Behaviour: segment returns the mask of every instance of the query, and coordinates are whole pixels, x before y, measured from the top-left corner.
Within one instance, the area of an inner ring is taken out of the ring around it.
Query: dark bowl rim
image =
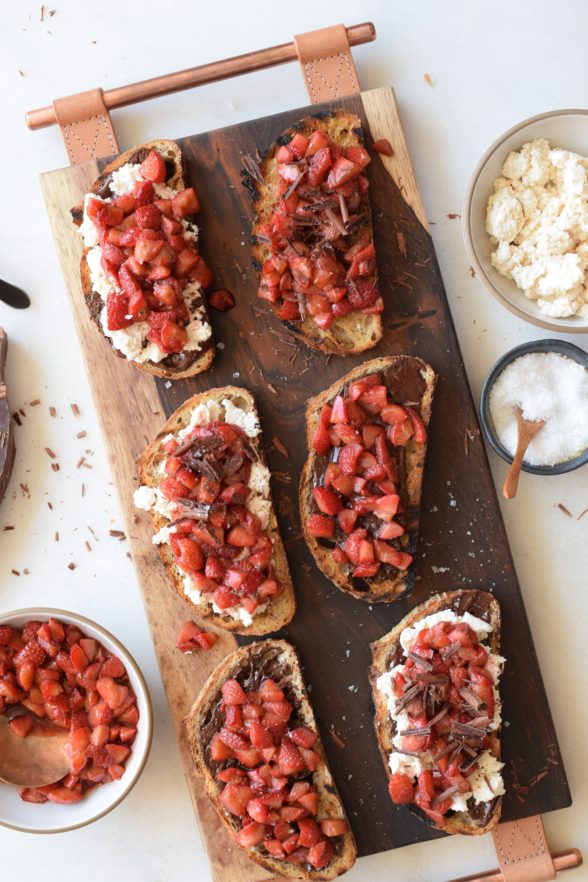
[[[489,403],[490,392],[498,377],[508,365],[521,356],[530,353],[553,352],[568,356],[588,369],[588,353],[576,345],[563,340],[548,338],[522,343],[508,351],[496,361],[486,377],[481,392],[479,409],[480,421],[487,439],[492,448],[502,459],[511,464],[513,458],[499,441],[495,433],[490,416]],[[523,461],[522,470],[527,473],[539,475],[558,475],[570,472],[588,463],[588,445],[581,454],[569,460],[550,466],[533,466]]]

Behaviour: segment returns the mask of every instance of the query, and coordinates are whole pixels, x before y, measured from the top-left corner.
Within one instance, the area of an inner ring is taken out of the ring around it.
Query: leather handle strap
[[[85,161],[118,153],[119,149],[109,113],[104,102],[102,89],[97,88],[53,101],[53,106],[63,137],[71,164],[77,164]]]
[[[547,882],[556,878],[556,870],[547,844],[543,822],[540,814],[520,820],[498,824],[492,833],[504,882]]]
[[[359,93],[360,89],[358,78],[344,25],[340,24],[295,36],[294,41],[309,95],[312,103],[319,103],[343,96]]]

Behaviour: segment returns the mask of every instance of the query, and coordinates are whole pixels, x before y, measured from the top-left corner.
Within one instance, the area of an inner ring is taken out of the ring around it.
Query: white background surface
[[[432,231],[475,400],[493,360],[513,345],[549,335],[513,317],[489,297],[469,274],[458,221],[446,219],[449,212],[460,212],[468,175],[484,150],[501,132],[527,116],[557,108],[586,106],[588,5],[581,0],[510,2],[506,0],[366,2],[301,0],[287,7],[250,0],[201,3],[179,0],[82,3],[71,0],[50,0],[42,23],[39,3],[3,0],[0,9],[0,82],[2,87],[0,249],[0,274],[30,292],[33,308],[19,314],[0,303],[0,322],[10,334],[9,388],[13,410],[22,405],[27,415],[17,432],[18,456],[9,491],[0,511],[0,611],[31,605],[56,605],[89,615],[114,632],[135,655],[150,683],[157,719],[151,760],[134,791],[116,811],[91,827],[56,837],[37,837],[0,829],[2,877],[67,881],[112,878],[141,882],[209,878],[207,861],[192,812],[135,577],[124,544],[108,536],[108,530],[122,526],[38,184],[39,173],[67,164],[58,128],[29,133],[24,124],[24,112],[63,95],[100,85],[106,88],[287,41],[292,34],[333,23],[374,20],[378,41],[353,51],[363,89],[391,83],[396,90],[414,164]],[[522,475],[519,498],[502,507],[574,798],[574,806],[544,818],[551,848],[588,847],[588,778],[585,759],[586,730],[588,515],[578,523],[555,507],[561,502],[577,517],[588,505],[587,469],[566,476],[545,478]],[[151,138],[182,136],[307,103],[300,70],[290,65],[112,113],[122,150]],[[446,839],[359,861],[348,880],[444,880],[497,865],[490,837]],[[497,485],[503,481],[506,465],[490,454]],[[57,452],[62,471],[53,474],[45,446]],[[87,447],[91,470],[75,466]],[[579,869],[570,879],[588,879],[588,869]],[[82,416],[74,418],[69,403],[78,403]],[[586,337],[568,338],[586,349]],[[38,397],[43,405],[31,408],[26,404]],[[74,435],[83,428],[89,434],[81,441]],[[48,405],[57,407],[58,417],[49,416]]]

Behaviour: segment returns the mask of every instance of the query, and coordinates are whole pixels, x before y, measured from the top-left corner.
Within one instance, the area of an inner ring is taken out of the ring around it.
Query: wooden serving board
[[[503,737],[507,787],[503,817],[509,820],[570,805],[570,794],[520,592],[445,293],[392,89],[381,88],[322,107],[304,108],[184,139],[180,142],[201,201],[201,249],[219,287],[228,287],[237,297],[235,310],[211,316],[218,349],[213,369],[197,378],[172,384],[155,379],[114,356],[89,319],[77,277],[81,243],[69,219],[68,209],[82,198],[106,162],[92,162],[42,175],[42,185],[120,501],[165,687],[183,755],[187,779],[217,882],[258,882],[268,874],[237,852],[217,820],[194,772],[181,723],[202,682],[221,658],[235,646],[234,638],[224,633],[213,651],[185,658],[173,648],[178,628],[191,613],[166,583],[146,516],[138,517],[131,500],[136,484],[135,459],[166,417],[191,394],[229,383],[244,385],[256,394],[271,469],[278,474],[272,485],[298,599],[298,614],[282,635],[294,642],[301,655],[325,746],[357,839],[361,856],[444,835],[388,800],[385,776],[374,737],[367,669],[370,662],[369,642],[379,638],[428,595],[454,587],[478,586],[495,592],[503,611],[503,653],[508,659],[503,684],[505,727]],[[338,106],[358,113],[364,122],[367,143],[386,136],[394,147],[393,158],[375,156],[369,168],[380,282],[386,304],[384,341],[364,358],[326,357],[291,338],[258,297],[249,253],[250,201],[240,179],[242,154],[266,149],[283,130],[307,114]],[[368,605],[343,594],[318,572],[299,533],[297,481],[305,458],[304,412],[306,400],[369,356],[414,353],[430,362],[439,375],[431,425],[415,589],[409,597],[391,605]],[[286,459],[270,442],[277,435],[291,454]]]

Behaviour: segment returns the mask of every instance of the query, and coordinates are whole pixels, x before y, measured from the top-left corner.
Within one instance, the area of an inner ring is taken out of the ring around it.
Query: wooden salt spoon
[[[35,788],[55,783],[69,773],[70,763],[64,751],[64,746],[69,736],[69,731],[50,724],[42,723],[22,705],[12,705],[6,713],[0,715],[0,781],[20,787]],[[9,722],[13,717],[29,716],[36,722],[31,732],[25,737],[18,736],[10,729]]]
[[[515,408],[517,419],[517,423],[518,439],[516,451],[510,468],[503,485],[503,497],[510,500],[516,496],[521,468],[525,453],[531,441],[539,431],[545,424],[545,420],[534,421],[526,420],[523,416],[521,407],[516,404]]]

